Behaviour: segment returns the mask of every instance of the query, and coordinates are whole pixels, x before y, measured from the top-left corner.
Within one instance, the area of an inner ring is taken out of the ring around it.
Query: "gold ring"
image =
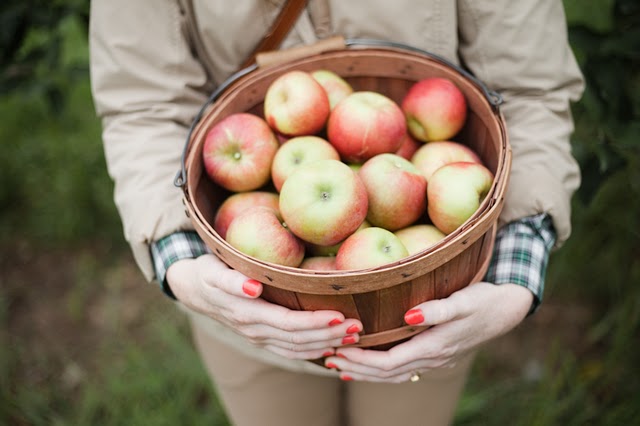
[[[417,382],[419,381],[421,377],[419,373],[418,372],[414,372],[410,377],[410,381],[413,383]]]

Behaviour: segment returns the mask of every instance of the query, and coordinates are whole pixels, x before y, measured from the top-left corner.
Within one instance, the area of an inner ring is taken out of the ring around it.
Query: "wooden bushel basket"
[[[322,46],[285,53],[286,61],[253,66],[233,76],[214,93],[194,122],[183,154],[183,167],[176,179],[176,185],[183,188],[186,210],[197,232],[216,255],[231,267],[265,284],[262,298],[295,310],[331,309],[340,311],[348,318],[359,318],[365,327],[357,346],[375,349],[386,349],[422,331],[424,327],[407,326],[403,319],[407,310],[424,301],[443,298],[472,283],[482,280],[491,258],[498,218],[502,209],[511,163],[511,154],[504,122],[499,110],[500,96],[490,91],[479,81],[463,70],[434,55],[405,46],[372,40],[339,40],[339,46],[326,42]],[[229,194],[211,182],[203,170],[202,153],[205,136],[213,125],[232,113],[249,112],[261,115],[264,95],[271,82],[283,73],[294,69],[309,71],[320,69],[332,70],[344,78],[357,90],[377,90],[399,103],[411,84],[428,77],[445,77],[451,79],[462,91],[468,100],[469,112],[465,127],[455,139],[473,148],[495,176],[492,188],[476,213],[460,227],[444,239],[422,252],[384,266],[359,271],[313,271],[276,265],[247,256],[226,243],[214,230],[212,224],[216,209]]]

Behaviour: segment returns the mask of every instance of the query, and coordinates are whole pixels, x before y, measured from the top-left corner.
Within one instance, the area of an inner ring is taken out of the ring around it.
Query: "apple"
[[[423,144],[414,154],[411,158],[411,162],[419,169],[428,182],[431,176],[437,169],[446,164],[454,162],[469,162],[482,163],[480,157],[469,147],[461,143],[453,141],[434,141]]]
[[[298,267],[303,260],[305,255],[304,243],[283,225],[275,210],[261,205],[243,212],[230,223],[226,235],[226,241],[236,249],[247,255],[263,261],[285,266]]]
[[[343,241],[339,242],[339,243],[327,246],[307,243],[306,251],[307,255],[314,256],[318,256],[327,257],[336,255]],[[366,220],[357,228],[356,232],[361,229],[363,229],[371,226],[369,222]]]
[[[492,172],[482,164],[471,162],[454,162],[441,167],[432,174],[427,188],[428,214],[432,223],[445,234],[449,234],[460,226],[475,213],[490,190],[494,177]]]
[[[252,208],[259,206],[269,207],[275,210],[279,216],[279,199],[278,194],[266,191],[249,191],[247,192],[233,193],[222,202],[219,206],[214,217],[213,228],[219,234],[222,239],[225,239],[227,230],[229,225],[233,219],[246,210]]]
[[[403,137],[403,140],[399,149],[394,153],[408,160],[411,160],[416,151],[420,148],[423,144],[414,138],[407,132]]]
[[[327,124],[327,137],[330,143],[334,145],[340,154],[343,161],[353,163],[361,163],[378,154],[385,153],[393,153],[399,149],[407,130],[405,118],[399,106],[391,99],[379,93],[371,91],[356,91],[337,104],[330,115]]]
[[[339,270],[352,270],[373,268],[394,262],[410,255],[407,250],[398,237],[390,231],[383,228],[373,226],[357,231],[346,239],[341,246],[336,256],[336,268]]]
[[[339,160],[340,156],[336,149],[326,140],[317,136],[298,136],[290,139],[284,143],[276,153],[272,163],[271,175],[274,186],[279,191],[287,177],[291,174],[301,165],[306,163],[323,159],[332,159]]]
[[[286,136],[298,136],[315,134],[325,127],[330,111],[329,99],[323,87],[312,77],[310,73],[298,70],[286,72],[275,79],[269,86],[265,94],[263,109],[265,118],[269,125],[278,132]]]
[[[406,227],[416,221],[426,210],[426,194],[427,182],[417,168],[408,160],[398,155],[390,153],[377,155],[366,161],[360,169],[358,173],[367,191],[369,207],[366,219],[373,226],[381,227],[393,231]]]
[[[368,203],[366,188],[356,173],[340,160],[327,159],[303,164],[285,180],[280,192],[279,203],[280,212],[286,224],[293,233],[307,242],[326,246],[338,243],[354,232],[364,221],[367,213]]]
[[[411,86],[405,95],[401,103],[401,107],[406,117],[409,132],[417,139],[424,142],[451,139],[461,130],[465,123],[467,116],[467,101],[462,91],[448,78],[432,77],[418,81]]]
[[[299,268],[304,269],[324,271],[332,271],[336,270],[336,260],[334,256],[313,256],[309,257],[306,257],[299,266]]]
[[[215,183],[228,190],[235,192],[249,191],[254,190],[264,185],[271,179],[271,164],[279,145],[276,137],[273,131],[263,119],[255,115],[247,113],[235,113],[224,118],[213,126],[206,135],[202,153],[203,162],[206,173]]]
[[[329,100],[331,111],[337,103],[355,91],[350,84],[335,72],[325,69],[320,69],[311,72],[312,77],[324,88]]]
[[[394,233],[401,241],[408,251],[410,256],[422,251],[446,237],[445,234],[432,224],[415,224],[396,231]]]

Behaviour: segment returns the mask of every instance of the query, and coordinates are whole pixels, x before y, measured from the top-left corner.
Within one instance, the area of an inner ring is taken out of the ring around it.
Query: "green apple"
[[[355,270],[372,268],[388,264],[404,258],[409,255],[408,251],[401,241],[395,234],[388,230],[374,226],[357,231],[344,241],[339,250],[336,256],[336,268],[339,270]]]
[[[297,168],[303,164],[323,159],[331,159],[340,160],[339,154],[335,148],[326,140],[317,136],[297,136],[286,141],[277,151],[272,162],[271,175],[274,186],[279,191],[287,177],[293,173]]]
[[[293,233],[307,242],[327,246],[339,243],[356,230],[364,221],[367,213],[368,201],[365,187],[358,175],[350,167],[338,160],[328,159],[303,164],[285,180],[280,192],[279,208],[285,223]]]
[[[482,163],[480,157],[469,147],[461,143],[453,141],[436,141],[426,143],[417,149],[411,158],[411,162],[418,168],[428,182],[432,174],[439,168],[446,164],[454,162],[469,162]]]
[[[232,246],[241,252],[247,255],[263,261],[285,266],[298,267],[304,258],[305,252],[304,243],[285,227],[274,209],[262,206],[258,206],[243,212],[230,223],[226,235],[226,241]]]
[[[336,261],[335,256],[311,256],[304,259],[300,265],[299,268],[303,269],[323,271],[332,271],[336,270]]]
[[[349,95],[354,91],[352,87],[349,83],[336,73],[330,70],[324,69],[321,69],[310,72],[313,78],[320,83],[320,84],[325,90],[329,99],[330,109],[334,108],[336,104]]]
[[[428,214],[433,224],[445,234],[451,233],[465,222],[476,212],[492,186],[494,177],[491,171],[482,164],[470,162],[454,162],[441,167],[435,171],[431,177],[427,188]]]
[[[225,240],[227,230],[233,219],[246,210],[252,208],[259,206],[269,207],[275,210],[279,213],[279,198],[277,193],[265,191],[250,191],[246,192],[233,193],[222,202],[217,209],[214,218],[213,229]]]
[[[335,256],[337,253],[343,241],[329,246],[319,245],[307,243],[306,251],[307,255],[312,256]],[[355,232],[361,229],[363,229],[371,226],[369,222],[365,220],[358,228]]]
[[[401,241],[407,249],[410,256],[424,250],[446,237],[445,234],[432,224],[416,224],[396,231],[395,234]]]

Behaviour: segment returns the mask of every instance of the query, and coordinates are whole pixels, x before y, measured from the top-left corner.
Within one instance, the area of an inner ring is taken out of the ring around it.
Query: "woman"
[[[560,246],[570,235],[570,198],[579,184],[579,169],[570,152],[569,138],[572,131],[570,102],[579,99],[584,83],[569,46],[562,3],[554,0],[526,0],[485,2],[432,0],[362,1],[310,0],[280,48],[308,44],[337,33],[349,38],[387,39],[421,48],[463,65],[506,100],[501,108],[506,120],[513,152],[513,166],[494,257],[484,282],[474,284],[445,299],[426,302],[411,309],[404,318],[409,324],[434,326],[388,351],[373,351],[344,346],[357,342],[363,324],[336,311],[294,312],[259,299],[263,285],[228,267],[207,250],[184,213],[180,191],[172,186],[189,125],[212,90],[240,66],[279,12],[284,1],[246,0],[241,2],[182,0],[153,1],[93,0],[90,31],[92,84],[96,108],[103,122],[103,137],[108,169],[115,182],[115,200],[124,223],[124,233],[147,280],[157,282],[191,318],[195,343],[233,424],[328,425],[449,424],[477,348],[516,327],[541,302],[546,264],[551,248]],[[306,361],[325,356],[325,367]]]

